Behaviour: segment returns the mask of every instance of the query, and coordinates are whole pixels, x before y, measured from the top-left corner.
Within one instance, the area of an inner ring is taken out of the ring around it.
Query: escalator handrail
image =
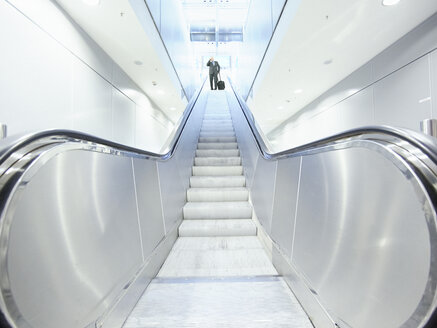
[[[43,139],[51,140],[51,142],[56,142],[74,141],[101,145],[117,151],[133,153],[138,157],[148,158],[163,161],[170,159],[174,154],[179,144],[180,139],[185,126],[198,100],[206,80],[205,79],[192,98],[186,107],[179,121],[177,128],[173,130],[174,136],[167,147],[168,151],[164,153],[157,153],[125,145],[78,131],[63,129],[53,129],[40,131],[7,138],[1,141],[0,146],[0,166],[16,152],[26,146]]]
[[[275,153],[271,152],[260,132],[249,108],[236,91],[231,81],[229,81],[233,92],[237,100],[249,127],[255,143],[261,156],[267,160],[279,160],[284,158],[297,157],[321,152],[333,145],[339,144],[353,140],[366,140],[384,143],[390,143],[399,145],[402,149],[410,148],[406,144],[412,147],[408,151],[409,154],[416,153],[421,157],[422,162],[425,158],[428,163],[424,165],[430,169],[429,162],[430,160],[435,169],[431,171],[432,177],[428,177],[416,171],[416,173],[423,184],[430,199],[430,204],[433,208],[434,215],[437,211],[437,189],[435,181],[437,181],[437,171],[435,167],[437,164],[437,143],[434,138],[411,130],[386,126],[369,126],[348,130],[316,141]],[[420,327],[425,328],[432,328],[436,326],[437,320],[437,295],[434,290],[432,309],[423,318]],[[406,159],[411,164],[410,160]],[[426,158],[422,157],[424,154]]]
[[[267,160],[275,160],[290,157],[297,157],[327,146],[353,138],[353,137],[372,138],[372,135],[381,135],[387,137],[394,137],[410,144],[418,148],[431,159],[433,163],[437,164],[437,143],[432,137],[404,128],[396,128],[388,126],[366,126],[349,130],[311,142],[295,147],[278,152],[272,152],[263,138],[260,133],[252,113],[241,97],[236,91],[231,81],[229,81],[233,92],[236,98],[250,128],[258,149],[262,157]]]

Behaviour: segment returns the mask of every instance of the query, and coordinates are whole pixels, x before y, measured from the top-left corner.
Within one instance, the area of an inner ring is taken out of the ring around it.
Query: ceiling
[[[268,133],[326,91],[404,35],[423,21],[437,11],[437,0],[401,0],[398,5],[389,7],[382,6],[380,0],[288,0],[288,4],[300,2],[295,15],[288,21],[280,21],[276,38],[281,40],[268,64],[261,68],[262,76],[256,83],[251,101],[251,108],[264,133]],[[172,81],[161,60],[137,19],[128,0],[100,0],[100,5],[95,7],[86,6],[82,1],[56,0],[73,18],[114,60],[161,109],[171,120],[176,121],[185,106],[180,97],[180,91]],[[237,27],[246,25],[249,5],[257,5],[255,0],[180,0],[189,26],[214,26],[218,29],[226,27]],[[197,42],[197,55],[236,53],[230,43]],[[135,61],[145,63],[147,65],[136,65]],[[235,46],[241,46],[241,42],[235,42]],[[152,85],[154,80],[158,86]]]
[[[90,6],[79,0],[56,0],[66,11],[91,37],[111,57],[166,115],[174,123],[178,120],[186,106],[186,100],[181,100],[181,86],[176,85],[167,71],[159,54],[146,34],[128,0],[101,0],[98,6]],[[135,90],[121,90],[129,96],[135,100]]]
[[[235,36],[236,33],[242,33],[247,20],[247,15],[250,3],[250,0],[180,0],[185,18],[191,32],[211,31],[214,35],[215,30],[223,36],[226,32],[229,36]],[[217,40],[213,41],[201,41],[193,42],[193,48],[196,57],[216,55],[226,55],[238,53],[238,50],[241,45],[241,41],[224,41]]]
[[[292,20],[288,22],[281,21],[282,29],[281,40],[277,49],[271,57],[270,65],[262,67],[262,79],[256,83],[253,92],[253,97],[250,101],[251,109],[264,132],[268,133],[272,130],[375,56],[437,11],[437,0],[402,0],[395,6],[383,6],[380,0],[302,0]]]

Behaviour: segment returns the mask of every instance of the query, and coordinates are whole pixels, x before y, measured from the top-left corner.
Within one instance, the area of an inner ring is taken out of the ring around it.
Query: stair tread
[[[256,236],[257,229],[256,226],[251,219],[229,219],[225,220],[217,219],[215,220],[183,220],[179,228],[179,236],[184,237],[195,237],[222,236]]]

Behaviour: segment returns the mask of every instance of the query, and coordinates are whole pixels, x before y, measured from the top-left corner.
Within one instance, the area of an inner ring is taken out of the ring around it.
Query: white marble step
[[[252,215],[252,207],[250,203],[246,202],[187,202],[183,208],[183,213],[184,219],[191,220],[199,220],[206,219],[210,220],[219,219],[251,219]]]
[[[314,328],[294,295],[281,276],[264,276],[240,277],[207,277],[189,278],[185,277],[157,278],[153,280],[123,326],[125,328],[267,328]],[[203,258],[200,256],[189,260],[198,260]],[[229,262],[222,261],[216,265],[226,264]],[[209,272],[202,267],[202,272]],[[226,271],[227,275],[234,271]],[[217,255],[214,253],[204,255]]]
[[[216,126],[203,126],[201,127],[201,131],[205,132],[208,131],[219,131],[217,132],[226,131],[234,131],[234,127],[232,126],[222,126],[218,125]]]
[[[233,125],[233,121],[231,119],[221,120],[205,120],[205,118],[202,122],[202,125]]]
[[[226,187],[244,187],[246,182],[245,177],[240,175],[241,176],[190,176],[190,186],[193,188],[203,188]]]
[[[239,157],[196,157],[194,160],[194,165],[197,166],[237,166],[241,165],[241,158]]]
[[[209,142],[207,143],[199,142],[197,146],[197,149],[238,149],[238,145],[239,144],[230,142],[222,143],[217,143]]]
[[[225,120],[232,119],[230,113],[221,113],[223,114],[217,113],[205,113],[204,117],[202,118],[205,120]]]
[[[229,137],[230,136],[224,137],[218,136],[216,137],[199,137],[199,142],[206,143],[211,142],[215,143],[219,142],[235,142],[237,141],[235,136]]]
[[[257,236],[244,236],[242,237],[182,237],[178,238],[172,250],[158,274],[158,277],[199,277],[240,276],[249,275],[253,276],[270,275],[277,275],[277,273],[259,240]],[[208,326],[198,326],[203,328]]]
[[[187,191],[187,201],[192,202],[210,202],[247,201],[249,196],[248,189],[243,187],[218,187],[214,188],[213,187],[209,188],[189,188]]]
[[[238,176],[243,174],[243,167],[241,166],[193,166],[192,169],[192,175],[195,176]]]
[[[236,136],[235,131],[213,131],[209,132],[200,132],[199,137],[234,137]]]
[[[257,228],[251,219],[234,220],[231,219],[227,220],[183,220],[182,224],[179,227],[179,237],[207,237],[230,236],[256,236],[257,232]]]
[[[199,149],[201,150],[196,150],[196,157],[238,157],[240,154],[238,149],[214,149],[210,150],[204,149]]]

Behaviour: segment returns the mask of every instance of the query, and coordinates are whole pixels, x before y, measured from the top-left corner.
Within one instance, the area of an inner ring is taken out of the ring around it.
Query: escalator
[[[248,109],[236,93],[226,91],[199,91],[189,105],[166,155],[154,154],[70,131],[48,131],[4,141],[0,145],[1,223],[0,240],[1,307],[3,325],[11,327],[291,327],[382,327],[433,327],[436,307],[437,261],[436,195],[437,147],[431,138],[408,131],[384,127],[375,127],[353,130],[281,153],[270,154]]]
[[[124,328],[165,327],[313,327],[286,284],[274,268],[257,236],[257,228],[252,219],[252,208],[249,202],[249,193],[246,184],[231,116],[227,107],[226,96],[223,92],[210,92],[201,129],[190,180],[190,187],[187,192],[187,203],[183,209],[184,219],[179,227],[179,237],[157,276],[152,282],[124,325]]]

